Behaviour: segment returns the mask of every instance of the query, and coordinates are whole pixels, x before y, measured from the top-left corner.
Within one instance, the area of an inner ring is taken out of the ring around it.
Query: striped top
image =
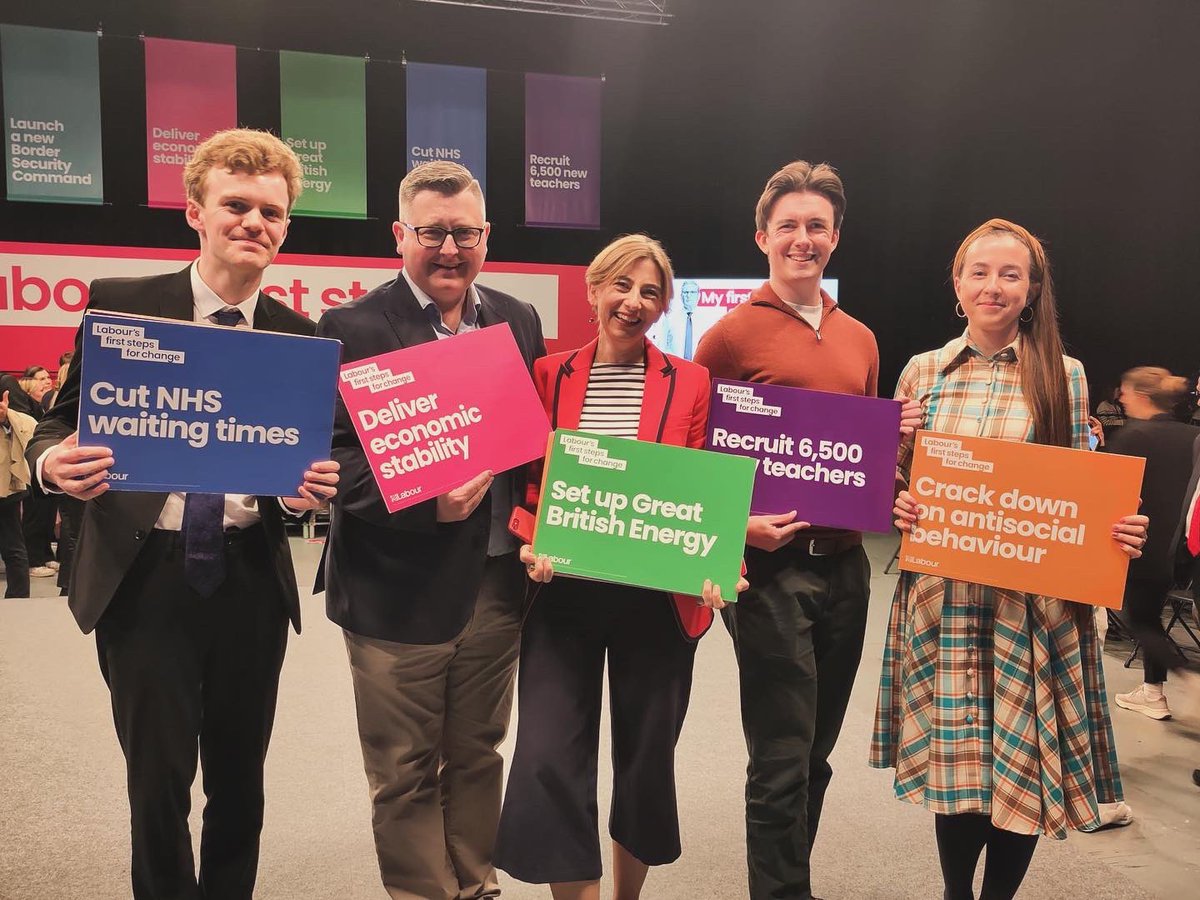
[[[645,362],[633,364],[614,364],[594,363],[591,369],[577,430],[625,438],[637,439],[645,381]]]

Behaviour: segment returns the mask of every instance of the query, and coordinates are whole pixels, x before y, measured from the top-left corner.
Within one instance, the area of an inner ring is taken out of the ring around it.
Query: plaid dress
[[[942,814],[988,813],[996,827],[1013,832],[1065,838],[1067,828],[1088,830],[1099,825],[1096,804],[1121,799],[1121,788],[1092,608],[1056,599],[905,571],[897,584],[890,615],[869,763],[876,768],[896,768],[895,796]],[[940,349],[912,357],[901,377],[896,394],[921,400],[929,430],[1019,441],[1033,440],[1032,419],[1021,392],[1018,359],[1021,337],[988,359],[963,334]],[[1064,356],[1072,407],[1073,447],[1087,448],[1087,387],[1081,363]],[[901,445],[898,465],[906,476],[911,465],[912,440]]]

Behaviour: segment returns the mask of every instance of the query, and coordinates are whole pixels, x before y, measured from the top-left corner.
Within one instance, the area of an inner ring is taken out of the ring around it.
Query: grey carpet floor
[[[115,899],[128,897],[128,822],[122,758],[112,729],[106,690],[98,673],[93,641],[79,634],[64,606],[42,579],[31,601],[0,601],[0,897],[6,900]],[[324,617],[321,597],[305,600],[306,631],[289,645],[267,775],[267,811],[257,896],[263,900],[385,898],[375,870],[368,799],[354,723],[353,701],[341,635]],[[1060,898],[1168,898],[1200,896],[1200,790],[1190,785],[1190,770],[1200,763],[1200,713],[1183,714],[1184,697],[1170,693],[1177,721],[1160,724],[1123,711],[1114,711],[1127,792],[1138,819],[1128,829],[1041,842],[1020,897],[1029,900]],[[814,861],[816,893],[827,898],[940,898],[940,881],[929,813],[891,799],[891,775],[865,766],[883,631],[894,578],[876,577],[867,647],[841,740]],[[727,635],[718,624],[700,645],[689,717],[678,750],[678,781],[684,852],[677,864],[652,871],[643,896],[649,899],[745,897],[742,803],[745,755],[738,714],[737,675]],[[1140,679],[1137,669],[1123,669],[1115,649],[1108,658],[1110,689],[1126,690]],[[548,897],[548,890],[503,878],[504,896],[513,900]],[[295,542],[301,584],[309,580],[317,559],[314,545]],[[881,537],[870,546],[879,573],[895,544]],[[610,779],[601,765],[600,808],[606,809]],[[192,830],[197,834],[202,793],[196,785]]]

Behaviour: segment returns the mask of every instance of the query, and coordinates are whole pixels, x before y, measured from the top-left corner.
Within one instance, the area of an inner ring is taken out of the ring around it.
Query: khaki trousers
[[[392,900],[463,900],[500,894],[492,858],[501,802],[503,762],[496,749],[504,738],[510,717],[525,584],[524,571],[513,554],[489,558],[473,616],[459,636],[446,643],[431,645],[402,644],[344,632],[354,688],[360,738],[373,807],[373,828],[382,881]]]

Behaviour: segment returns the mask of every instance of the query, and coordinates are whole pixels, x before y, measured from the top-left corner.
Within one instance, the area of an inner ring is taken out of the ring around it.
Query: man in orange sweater
[[[809,857],[831,771],[828,759],[839,734],[862,651],[869,595],[870,567],[859,532],[810,527],[793,510],[783,515],[752,516],[748,522],[746,560],[750,588],[721,613],[733,640],[740,671],[742,719],[750,757],[746,795],[749,886],[752,900],[811,898]],[[822,274],[836,248],[846,203],[841,179],[830,165],[795,161],[771,176],[756,208],[756,241],[769,261],[769,280],[705,334],[694,357],[716,378],[778,384],[864,396],[876,396],[880,354],[872,331],[845,312],[820,286]],[[903,431],[919,423],[920,405],[908,402],[902,415]]]

